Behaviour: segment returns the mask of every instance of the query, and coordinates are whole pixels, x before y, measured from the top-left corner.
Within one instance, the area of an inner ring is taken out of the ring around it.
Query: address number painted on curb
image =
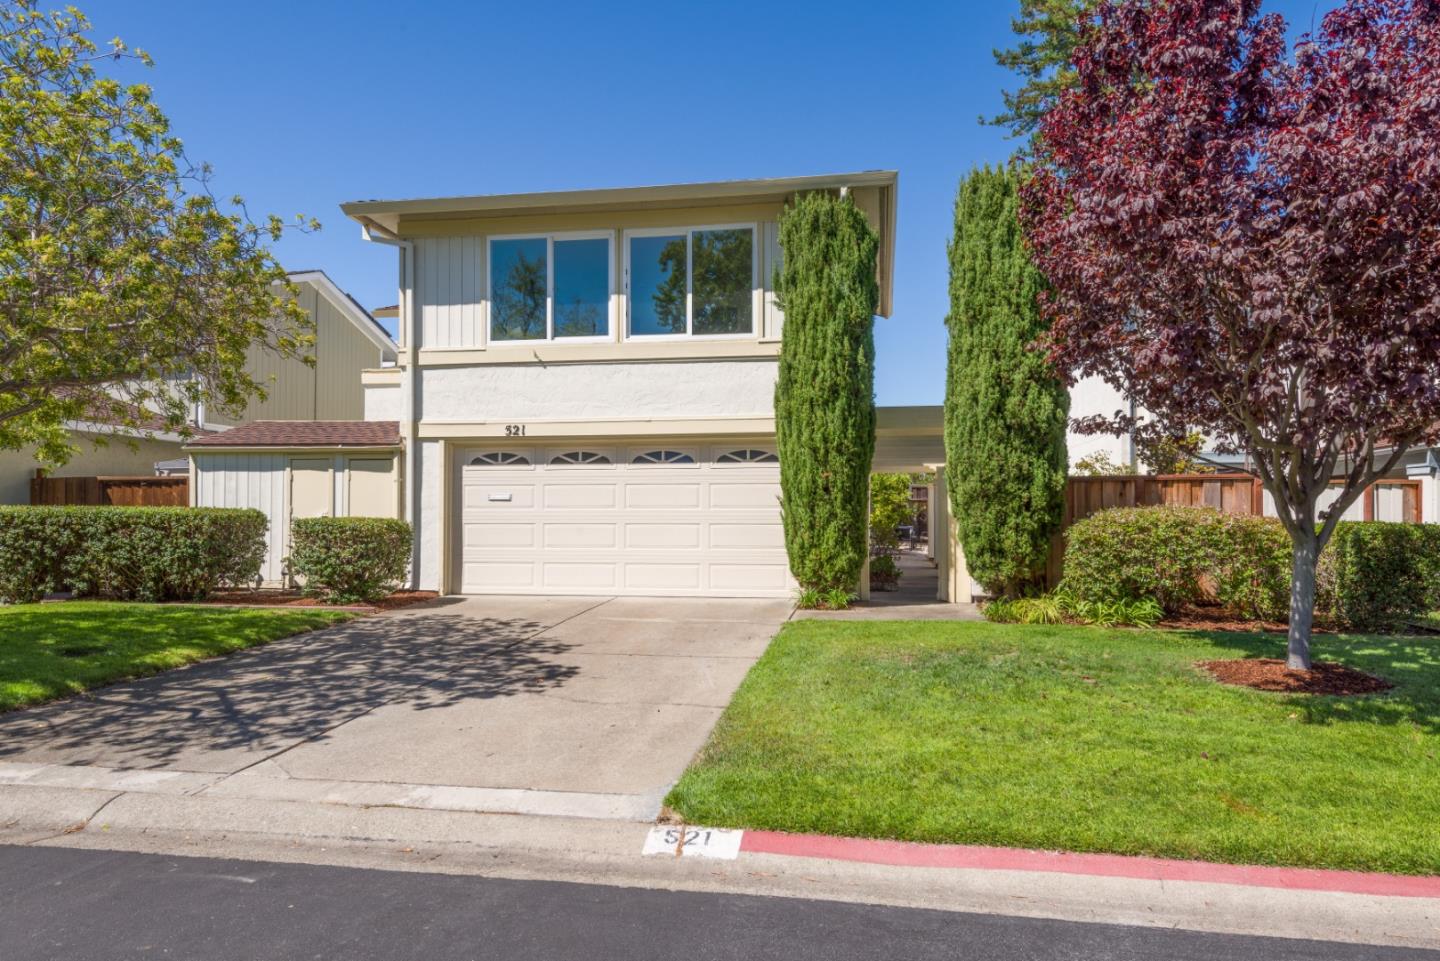
[[[694,826],[673,826],[661,825],[652,828],[648,834],[641,855],[666,855],[674,857],[696,857],[733,860],[738,857],[743,831],[736,829],[719,829]]]

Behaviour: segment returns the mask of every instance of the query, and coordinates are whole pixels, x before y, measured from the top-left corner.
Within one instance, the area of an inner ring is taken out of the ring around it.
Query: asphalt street
[[[788,961],[902,958],[998,961],[1202,959],[1212,961],[1315,959],[1435,959],[1440,952],[1043,920],[808,900],[288,864],[36,847],[0,847],[0,958],[6,961],[159,958],[193,961],[279,961],[334,958],[350,961],[625,959],[629,961],[782,958]]]

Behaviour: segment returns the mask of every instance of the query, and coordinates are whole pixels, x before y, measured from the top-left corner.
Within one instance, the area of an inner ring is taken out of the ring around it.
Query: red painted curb
[[[1440,878],[1336,870],[1235,865],[1134,856],[1045,851],[964,845],[949,845],[757,831],[745,831],[740,851],[872,863],[896,866],[1030,871],[1165,881],[1185,881],[1400,897],[1440,898]]]

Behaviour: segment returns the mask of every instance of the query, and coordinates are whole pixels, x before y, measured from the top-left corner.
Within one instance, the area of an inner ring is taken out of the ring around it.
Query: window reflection
[[[547,242],[545,238],[494,240],[490,246],[491,304],[491,339],[496,341],[542,339],[547,336]]]

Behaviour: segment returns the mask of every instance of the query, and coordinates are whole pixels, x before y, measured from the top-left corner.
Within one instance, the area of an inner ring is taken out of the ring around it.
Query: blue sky
[[[901,171],[894,316],[877,322],[877,400],[883,404],[935,404],[943,398],[947,296],[946,245],[956,182],[972,165],[1003,161],[1014,148],[1001,131],[975,121],[996,111],[1011,76],[994,65],[991,50],[1011,43],[1009,21],[1019,0],[938,3],[732,2],[726,4],[519,2],[204,2],[165,0],[78,0],[102,38],[120,36],[155,56],[154,70],[120,69],[123,77],[144,76],[193,158],[213,164],[216,195],[242,194],[253,212],[316,216],[324,226],[318,234],[287,237],[277,252],[292,269],[321,268],[369,307],[395,302],[394,252],[365,242],[337,204],[356,199],[531,191],[811,174],[881,168]],[[1297,27],[1306,28],[1334,0],[1268,0]]]

